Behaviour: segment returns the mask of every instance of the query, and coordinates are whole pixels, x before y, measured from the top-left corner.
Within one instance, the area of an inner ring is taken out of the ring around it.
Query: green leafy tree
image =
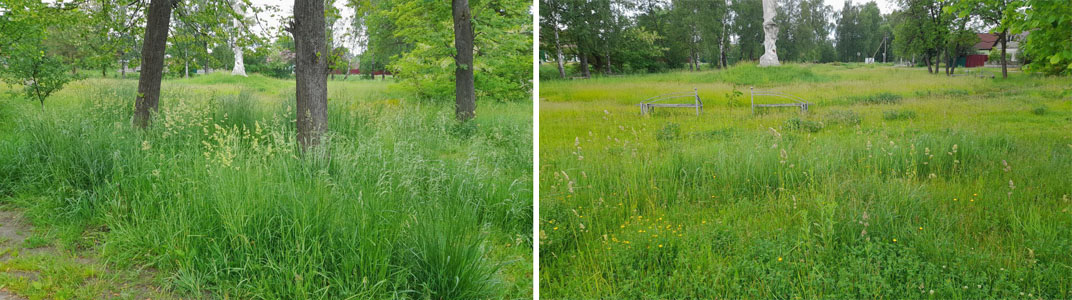
[[[436,1],[408,0],[404,1],[360,1],[350,3],[360,5],[354,10],[366,14],[364,21],[369,31],[369,49],[362,59],[363,68],[369,58],[382,63],[382,55],[392,53],[388,67],[397,79],[423,99],[454,99],[454,38],[450,2]],[[532,87],[531,20],[530,2],[519,0],[494,1],[490,0],[474,0],[469,3],[471,8],[473,29],[475,33],[473,66],[477,98],[499,101],[512,101],[527,98]],[[382,37],[383,32],[373,33],[375,31],[388,31],[394,36],[390,40]],[[376,50],[386,42],[388,50]],[[393,22],[389,26],[382,23],[387,21]],[[391,40],[401,44],[390,44]]]
[[[12,0],[0,3],[0,44],[0,79],[12,86],[22,86],[22,94],[29,99],[37,100],[43,108],[45,99],[63,87],[72,78],[66,74],[62,59],[45,46],[45,42],[54,31],[82,17],[77,9],[69,6],[49,6],[38,1],[18,0]]]
[[[1040,0],[1027,0],[1022,13],[1026,18],[1013,22],[1012,33],[1027,33],[1026,41],[1021,48],[1025,55],[1030,59],[1024,68],[1029,71],[1053,75],[1072,75],[1072,6],[1060,1]]]
[[[761,0],[732,0],[730,5],[731,9],[735,14],[734,21],[732,26],[734,35],[736,35],[738,43],[737,48],[737,55],[740,60],[744,60],[753,61],[758,60],[764,51],[763,45],[762,10],[762,4]]]
[[[953,1],[949,0],[901,0],[902,11],[900,18],[900,23],[896,26],[893,44],[895,53],[900,56],[907,57],[920,58],[927,67],[929,72],[936,74],[940,72],[939,66],[943,52],[948,43],[954,16],[945,10]]]
[[[1000,61],[1002,65],[1002,72],[1003,78],[1008,78],[1008,73],[1007,68],[1008,62],[1006,58],[1008,41],[1010,37],[1010,33],[1014,24],[1021,23],[1024,15],[1021,9],[1025,4],[1025,0],[961,0],[946,9],[955,12],[962,18],[970,16],[974,16],[983,21],[987,26],[993,26],[989,31],[997,36],[997,41],[1001,46]]]

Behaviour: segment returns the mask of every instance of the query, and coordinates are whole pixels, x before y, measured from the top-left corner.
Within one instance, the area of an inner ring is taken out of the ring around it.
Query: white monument
[[[778,33],[778,28],[774,21],[777,9],[777,0],[762,0],[763,16],[764,20],[763,24],[764,34],[764,45],[765,51],[763,55],[761,56],[759,66],[763,67],[768,66],[776,66],[780,65],[777,55],[776,46],[776,41]]]
[[[245,71],[244,64],[243,50],[239,43],[238,35],[242,30],[239,19],[236,17],[233,21],[234,30],[233,31],[234,36],[233,40],[234,64],[232,72],[232,75],[239,75],[248,77]],[[239,1],[232,2],[232,6],[236,13],[239,14],[244,15],[244,11],[240,8]]]

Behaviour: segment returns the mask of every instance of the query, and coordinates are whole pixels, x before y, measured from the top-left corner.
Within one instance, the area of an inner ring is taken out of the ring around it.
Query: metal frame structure
[[[701,114],[703,104],[698,94],[698,89],[694,88],[693,92],[686,92],[672,93],[660,95],[646,99],[639,104],[638,104],[641,108],[641,115],[647,115],[651,113],[655,107],[695,107],[697,115]],[[685,98],[688,97],[693,97],[695,102],[692,104],[681,104],[659,103],[654,103],[656,102],[669,99],[680,98]]]
[[[995,74],[985,70],[983,70],[978,67],[974,68],[965,68],[965,72],[962,74],[954,74],[948,75],[953,77],[962,76],[972,76],[980,78],[995,78]],[[972,70],[977,69],[979,70]]]
[[[799,97],[778,92],[770,91],[755,90],[754,87],[750,87],[750,98],[753,115],[756,107],[800,107],[802,113],[806,113],[810,104],[805,100]],[[792,100],[797,103],[787,103],[765,104],[755,104],[755,96],[773,96]]]

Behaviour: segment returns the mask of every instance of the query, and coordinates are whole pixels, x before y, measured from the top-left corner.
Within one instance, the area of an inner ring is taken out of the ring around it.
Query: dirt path
[[[119,271],[111,270],[92,256],[94,251],[74,251],[84,253],[75,253],[52,246],[48,239],[38,232],[23,218],[21,213],[7,206],[0,206],[0,300],[15,299],[50,299],[55,298],[78,299],[171,299],[175,298],[152,284],[152,275],[147,271]]]

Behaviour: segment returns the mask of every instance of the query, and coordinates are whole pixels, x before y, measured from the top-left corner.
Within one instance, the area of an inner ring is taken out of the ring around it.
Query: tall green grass
[[[641,117],[634,98],[680,90],[689,85],[648,79],[663,76],[719,77],[702,73],[631,76],[582,82],[553,82],[541,86],[540,220],[541,296],[552,299],[597,298],[926,298],[947,299],[1072,297],[1072,253],[1072,135],[1072,102],[1047,96],[1067,87],[1064,78],[1041,78],[1015,74],[1009,81],[928,75],[920,69],[823,65],[810,67],[815,74],[837,80],[809,84],[787,79],[766,86],[814,101],[807,115],[795,109],[768,108],[752,116],[741,87],[716,81],[698,85],[706,106],[699,117],[691,110],[666,109]],[[1038,106],[1049,107],[1046,114],[1031,113]]]
[[[380,82],[330,82],[329,87],[329,134],[323,156],[303,155],[295,145],[293,83],[257,76],[249,78],[208,76],[164,82],[160,112],[147,132],[130,128],[135,81],[85,80],[71,85],[40,109],[15,98],[0,101],[0,200],[22,206],[39,226],[75,229],[73,234],[54,237],[61,243],[99,248],[104,258],[119,267],[156,269],[167,286],[180,295],[219,298],[329,299],[338,298],[518,298],[531,297],[531,174],[531,105],[519,103],[482,103],[466,134],[460,134],[450,105],[413,101]]]

